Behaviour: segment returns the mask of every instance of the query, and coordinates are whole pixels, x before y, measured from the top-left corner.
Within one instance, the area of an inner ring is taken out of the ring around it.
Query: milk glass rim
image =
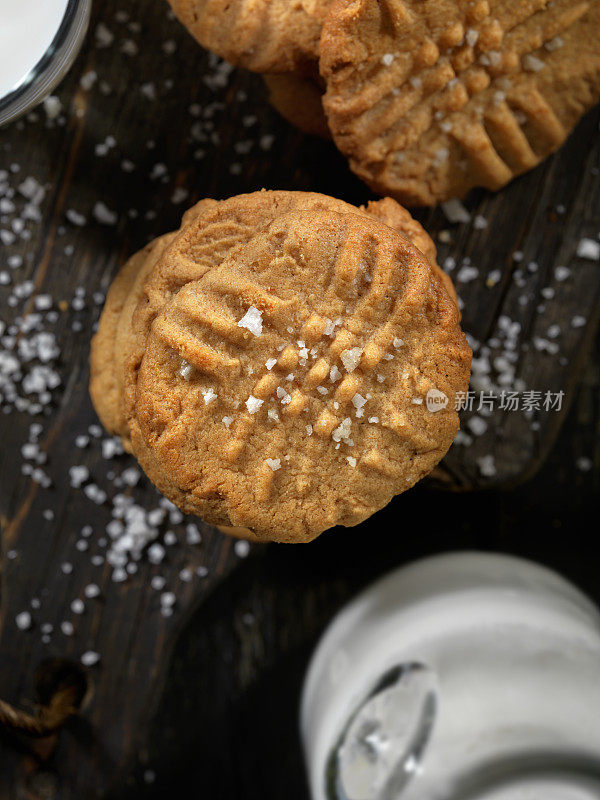
[[[68,0],[62,21],[48,49],[11,92],[0,98],[0,127],[16,120],[37,105],[53,90],[66,74],[78,54],[88,27],[91,8],[91,0]]]

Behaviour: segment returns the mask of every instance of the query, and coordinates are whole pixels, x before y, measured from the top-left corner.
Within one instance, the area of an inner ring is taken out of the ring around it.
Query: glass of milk
[[[508,556],[461,552],[428,559],[393,572],[362,593],[339,613],[326,631],[312,659],[305,682],[301,710],[301,726],[312,800],[600,800],[600,613],[587,598],[558,575],[538,565]]]
[[[68,70],[77,54],[88,26],[91,4],[91,0],[0,0],[0,125],[16,119],[41,101],[58,83]]]

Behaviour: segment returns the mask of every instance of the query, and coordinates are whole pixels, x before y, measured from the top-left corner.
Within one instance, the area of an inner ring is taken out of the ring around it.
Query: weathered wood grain
[[[322,191],[359,204],[369,199],[369,193],[351,174],[332,144],[305,137],[282,122],[266,103],[260,78],[239,71],[223,77],[222,85],[214,87],[215,65],[174,21],[167,19],[165,3],[109,0],[95,5],[90,37],[59,92],[67,124],[48,124],[42,110],[32,119],[0,131],[0,169],[19,163],[22,176],[32,175],[47,185],[42,222],[31,227],[32,238],[9,249],[25,256],[24,266],[11,273],[14,282],[33,279],[36,291],[70,302],[76,286],[104,293],[124,258],[152,237],[177,226],[182,209],[206,195],[219,198],[264,187]],[[101,664],[88,670],[93,688],[79,725],[60,736],[48,762],[49,746],[33,751],[27,742],[0,741],[0,797],[85,799],[101,795],[118,778],[145,729],[160,695],[158,687],[179,628],[198,605],[240,566],[231,541],[204,525],[202,545],[171,547],[161,568],[142,560],[137,574],[123,584],[112,583],[108,566],[93,567],[89,560],[110,517],[110,507],[94,505],[70,485],[66,472],[73,463],[85,464],[100,485],[106,484],[107,467],[97,443],[82,451],[74,449],[74,438],[96,421],[87,394],[89,340],[100,308],[91,303],[81,312],[61,311],[54,330],[60,343],[63,385],[43,421],[42,442],[54,486],[44,490],[20,473],[22,449],[32,418],[19,412],[0,417],[0,507],[3,528],[2,607],[0,622],[0,696],[23,706],[32,698],[33,673],[41,660],[51,655],[76,660],[89,648],[102,654]],[[470,448],[454,447],[442,466],[441,480],[458,488],[513,485],[536,470],[550,447],[574,393],[580,367],[598,321],[600,274],[598,264],[574,257],[579,238],[598,234],[600,148],[597,110],[586,118],[559,155],[496,195],[478,193],[467,201],[473,219],[482,214],[488,226],[449,225],[440,209],[417,214],[433,234],[448,229],[450,241],[439,245],[440,259],[470,257],[480,276],[457,287],[464,302],[464,327],[481,342],[492,335],[502,314],[520,323],[526,346],[553,324],[562,326],[559,355],[540,353],[532,346],[519,353],[518,374],[530,389],[566,391],[563,413],[541,414],[537,431],[523,415],[492,414],[486,431]],[[174,616],[161,617],[157,593],[148,584],[159,572],[178,593]],[[87,602],[85,614],[75,619],[69,604],[92,581],[102,589],[100,599]],[[32,632],[17,631],[13,619],[36,597],[42,602]],[[98,199],[119,216],[116,226],[99,225],[91,212]],[[183,567],[207,566],[209,576],[186,583],[177,579]],[[79,554],[75,545],[84,524],[94,526],[89,553]],[[144,481],[133,491],[138,501],[154,507],[157,493]],[[229,645],[219,635],[196,655],[203,660]],[[476,459],[494,453],[496,475],[483,477]],[[116,38],[109,47],[98,47],[95,32],[103,22]],[[85,215],[89,224],[77,228],[65,218],[69,209]],[[64,619],[76,620],[75,636],[66,637],[56,631]],[[367,530],[397,519],[396,503]],[[39,627],[45,622],[55,627],[49,644],[42,643]],[[571,277],[558,282],[554,272],[558,264],[571,267]],[[320,598],[312,594],[301,614],[311,617]],[[500,270],[501,280],[489,289],[484,278],[492,270]],[[98,80],[86,91],[79,80],[95,70]],[[15,313],[2,300],[9,288],[0,287],[3,316],[10,320]],[[126,41],[135,41],[139,51],[134,57],[122,52]],[[101,157],[96,151],[111,135],[116,143]],[[189,192],[183,203],[171,202],[177,187]],[[555,289],[555,299],[540,302],[543,287]],[[584,328],[570,326],[575,314],[588,318]],[[515,268],[525,265],[523,285],[515,283]],[[115,461],[117,473],[131,463],[123,456]],[[247,648],[261,647],[259,636],[248,638]],[[176,42],[176,53],[165,52],[164,42]],[[525,254],[520,266],[512,258],[515,249]],[[65,561],[75,565],[69,576],[60,569]],[[74,318],[83,322],[82,332],[71,331]],[[135,164],[132,172],[122,170],[124,158]],[[126,11],[129,21],[117,22],[117,13]],[[535,273],[525,268],[532,260],[540,266]],[[44,518],[46,508],[55,512],[52,520]],[[338,597],[336,585],[323,590]],[[226,587],[215,598],[228,596]]]

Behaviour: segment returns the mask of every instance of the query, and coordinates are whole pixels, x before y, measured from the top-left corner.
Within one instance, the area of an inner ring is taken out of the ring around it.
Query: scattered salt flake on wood
[[[469,265],[465,265],[467,266],[462,266],[457,275],[457,281],[465,283],[473,280],[477,278],[479,274],[479,270],[476,268]]]
[[[449,222],[454,223],[466,223],[470,221],[471,215],[459,199],[452,199],[441,204],[442,210]]]
[[[600,242],[587,238],[582,238],[579,242],[577,248],[577,256],[591,260],[600,261]]]
[[[30,613],[26,611],[16,614],[15,621],[16,625],[19,630],[27,630],[31,628],[32,624],[32,618]]]
[[[234,546],[234,550],[236,554],[239,558],[243,558],[247,557],[250,551],[250,547],[249,543],[245,540],[237,540]]]
[[[476,459],[479,469],[480,473],[485,477],[492,477],[496,475],[496,469],[494,456],[490,454],[491,455],[486,455]]]
[[[81,657],[81,663],[85,666],[94,666],[98,664],[100,660],[100,656],[97,652],[93,651],[86,651]]]
[[[94,206],[92,213],[95,219],[101,224],[110,226],[115,225],[118,219],[118,214],[115,212],[110,210],[102,201],[98,201]]]

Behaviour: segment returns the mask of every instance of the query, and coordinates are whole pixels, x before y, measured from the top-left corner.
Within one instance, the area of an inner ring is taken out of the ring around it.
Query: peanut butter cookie
[[[600,98],[600,0],[338,0],[334,0],[323,27],[320,68],[327,85],[324,104],[333,138],[355,172],[379,193],[392,195],[407,204],[433,204],[462,195],[478,185],[495,191],[519,174],[533,168],[562,144],[578,120]]]
[[[174,13],[200,44],[233,64],[258,72],[287,72],[303,68],[318,58],[321,25],[327,3],[322,0],[168,0]]]
[[[313,135],[326,139],[331,138],[323,108],[322,99],[323,91],[315,77],[302,75],[298,73],[266,74],[263,78],[268,91],[268,101],[284,119],[304,132]]]
[[[448,449],[459,425],[453,397],[468,386],[470,352],[458,324],[458,311],[426,258],[403,236],[365,213],[344,213],[319,208],[281,215],[240,246],[232,248],[221,263],[183,284],[153,318],[139,369],[131,429],[133,447],[145,469],[149,459],[159,466],[162,491],[186,511],[197,513],[212,524],[250,528],[257,539],[306,542],[333,525],[356,525],[428,473]],[[425,401],[432,392],[447,400],[434,413]],[[194,243],[187,226],[185,251],[193,254]],[[207,253],[211,244],[196,241],[196,254]],[[162,255],[167,259],[180,237]]]

